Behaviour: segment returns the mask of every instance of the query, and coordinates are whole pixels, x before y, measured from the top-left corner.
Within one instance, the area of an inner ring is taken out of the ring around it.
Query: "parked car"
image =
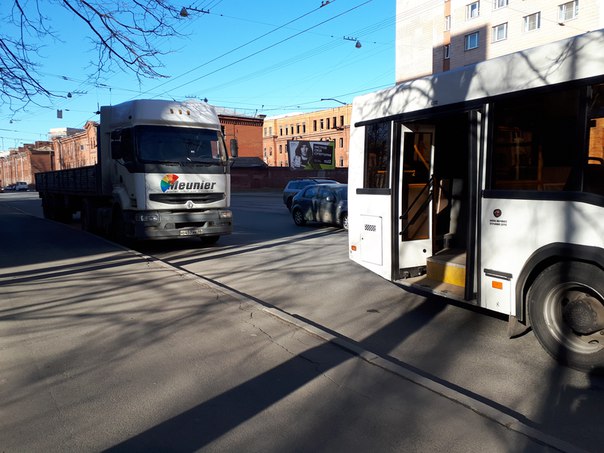
[[[293,197],[301,190],[309,185],[325,183],[333,183],[338,184],[338,182],[334,180],[329,179],[313,178],[298,178],[289,181],[285,187],[283,191],[283,202],[291,212],[292,201]]]
[[[301,226],[311,221],[332,224],[348,229],[347,194],[347,184],[332,183],[330,184],[317,184],[308,186],[302,190],[293,198],[291,212],[295,224]]]
[[[17,191],[28,191],[29,189],[28,183],[19,181],[17,182],[16,182],[14,190]]]

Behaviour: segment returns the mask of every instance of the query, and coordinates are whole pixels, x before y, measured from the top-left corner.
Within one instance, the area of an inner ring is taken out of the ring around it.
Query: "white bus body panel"
[[[588,33],[479,63],[400,84],[388,89],[360,96],[354,99],[352,108],[349,165],[349,255],[352,260],[387,279],[392,280],[392,194],[358,194],[356,190],[364,187],[364,126],[356,126],[361,122],[384,119],[405,113],[412,113],[440,106],[466,102],[549,85],[599,76],[604,72],[604,53],[601,46],[604,41],[604,29]],[[516,278],[527,257],[540,246],[556,241],[573,242],[562,232],[567,232],[563,225],[565,207],[569,209],[570,203],[553,203],[556,207],[554,212],[536,213],[534,208],[524,208],[527,215],[514,221],[521,229],[487,227],[489,239],[483,243],[482,260],[504,256],[487,252],[494,247],[506,248],[506,259],[498,258],[496,262],[485,261],[478,278],[484,279],[484,269],[510,268],[509,262],[517,263],[509,271]],[[380,217],[382,225],[382,266],[362,259],[369,252],[360,252],[363,246],[361,236],[364,225],[361,215]],[[533,215],[543,216],[547,223],[558,222],[560,226],[551,228],[547,235],[532,232],[526,219]],[[514,314],[514,290],[508,304],[499,303],[497,311]],[[484,200],[483,213],[495,210],[490,200]],[[600,209],[581,206],[593,217]],[[529,206],[531,202],[509,200],[505,203],[510,203]],[[521,248],[528,251],[523,257],[512,251]],[[527,236],[521,238],[522,247],[518,241],[519,230]],[[483,281],[481,287],[483,294],[486,288]],[[597,224],[591,222],[591,227],[597,228]],[[497,244],[502,238],[507,242]],[[393,190],[391,181],[388,187]]]
[[[440,106],[470,101],[503,94],[602,75],[604,66],[604,53],[601,48],[604,37],[604,29],[581,35],[485,61],[465,67],[436,74],[401,84],[391,88],[355,98],[353,102],[352,125],[356,122],[380,118],[427,109]]]
[[[361,169],[356,172],[349,171],[349,179],[348,183],[349,191],[348,202],[349,228],[349,258],[386,279],[391,280],[392,256],[390,252],[391,248],[392,225],[391,218],[391,195],[362,195],[356,194],[356,187],[363,187],[363,153],[349,153],[349,169]],[[351,127],[350,148],[360,150],[364,149],[364,128],[357,128]],[[351,123],[359,120],[353,112]],[[366,231],[365,228],[372,230],[375,225],[376,231]],[[351,224],[350,219],[355,219]],[[354,200],[353,204],[349,200]]]
[[[498,291],[492,291],[492,279],[485,275],[492,271],[511,275],[511,288],[515,288],[517,280],[525,264],[534,252],[549,244],[560,243],[599,247],[604,247],[604,225],[601,220],[603,208],[585,203],[559,201],[499,199],[482,199],[481,261],[480,269],[481,295],[480,305],[491,310],[516,316],[516,308],[515,291],[509,291],[509,302],[494,296]],[[494,279],[502,282],[505,286],[505,279]],[[500,292],[507,292],[505,287]]]

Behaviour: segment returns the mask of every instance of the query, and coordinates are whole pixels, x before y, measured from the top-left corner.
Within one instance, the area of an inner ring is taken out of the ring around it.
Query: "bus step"
[[[427,259],[427,278],[460,287],[465,287],[466,265],[466,253],[462,250],[444,250]]]

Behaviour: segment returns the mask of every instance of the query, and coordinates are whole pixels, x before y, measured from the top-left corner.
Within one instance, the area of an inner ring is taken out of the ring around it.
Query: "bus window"
[[[571,171],[578,161],[580,151],[580,137],[578,125],[578,113],[579,98],[577,90],[567,90],[562,92],[526,95],[519,99],[508,100],[495,103],[495,109],[492,166],[492,188],[508,190],[557,191],[579,189],[579,181],[575,173],[571,181]]]
[[[588,121],[589,142],[588,153],[588,161],[585,170],[583,191],[604,195],[604,84],[600,84],[592,87]]]
[[[391,148],[391,129],[390,122],[383,122],[365,126],[366,137],[365,140],[365,149],[364,188],[390,188],[389,171]]]

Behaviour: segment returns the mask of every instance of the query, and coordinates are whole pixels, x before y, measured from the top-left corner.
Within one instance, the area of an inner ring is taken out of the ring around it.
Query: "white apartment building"
[[[397,0],[396,7],[397,18],[396,33],[396,83],[402,82],[434,73],[438,73],[569,37],[604,28],[604,0]]]

